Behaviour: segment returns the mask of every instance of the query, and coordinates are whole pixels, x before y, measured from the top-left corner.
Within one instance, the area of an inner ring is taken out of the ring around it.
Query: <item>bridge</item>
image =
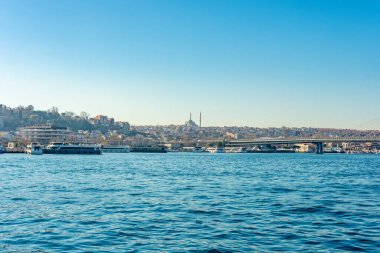
[[[246,146],[261,145],[274,144],[272,145],[279,144],[316,144],[316,154],[323,154],[323,143],[328,143],[355,142],[361,143],[370,142],[380,142],[380,136],[375,136],[373,137],[347,137],[325,138],[310,138],[306,137],[294,138],[261,138],[249,140],[238,140],[230,141],[226,140],[222,141],[225,146],[235,147],[233,146]]]

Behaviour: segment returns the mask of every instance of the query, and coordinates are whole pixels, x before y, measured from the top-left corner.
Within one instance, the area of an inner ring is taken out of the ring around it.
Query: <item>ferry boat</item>
[[[0,154],[3,154],[5,151],[4,146],[3,148],[2,144],[0,144]]]
[[[131,152],[148,153],[167,153],[167,151],[165,147],[163,146],[153,146],[150,145],[146,146],[132,146],[131,148]]]
[[[101,149],[103,153],[129,153],[130,151],[130,150],[129,146],[103,146]]]
[[[174,148],[169,148],[171,149],[167,149],[167,152],[179,152],[179,150]]]
[[[212,148],[208,148],[208,151],[211,153],[225,153],[225,148],[221,146],[219,146]]]
[[[195,147],[194,147],[192,151],[196,153],[206,152],[205,151],[205,150],[202,146],[198,145]]]
[[[46,154],[91,154],[98,155],[102,154],[101,148],[99,145],[87,144],[76,144],[62,143],[54,142],[52,143],[51,143],[43,149],[43,153]]]
[[[28,145],[27,144],[26,153],[26,154],[35,155],[42,155],[43,153],[43,147],[38,143],[32,143]]]

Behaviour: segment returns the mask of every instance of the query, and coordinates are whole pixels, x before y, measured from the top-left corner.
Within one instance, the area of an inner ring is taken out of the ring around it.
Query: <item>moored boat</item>
[[[196,145],[193,149],[192,151],[196,153],[200,153],[205,152],[205,150],[202,146],[198,145]]]
[[[179,152],[179,150],[177,149],[169,148],[171,149],[167,149],[167,152]]]
[[[46,154],[91,154],[98,155],[102,154],[101,148],[99,145],[89,144],[79,144],[59,143],[51,143],[43,149],[43,153]]]
[[[211,153],[225,153],[225,148],[222,146],[215,146],[217,147],[208,148],[208,151]]]
[[[26,153],[26,154],[35,155],[42,155],[43,153],[43,149],[42,145],[41,145],[38,143],[32,143],[28,145],[27,144]]]
[[[103,153],[129,153],[130,151],[130,150],[129,146],[103,146],[101,149]]]
[[[132,146],[131,148],[131,152],[148,153],[167,153],[167,151],[165,147],[161,146]]]

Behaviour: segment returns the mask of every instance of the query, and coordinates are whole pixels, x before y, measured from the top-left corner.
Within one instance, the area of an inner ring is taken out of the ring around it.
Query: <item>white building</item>
[[[67,127],[59,127],[54,125],[48,124],[44,125],[39,125],[31,126],[20,128],[20,133],[21,137],[29,142],[37,142],[42,144],[46,144],[53,141],[60,142],[67,140],[68,136],[70,132]]]

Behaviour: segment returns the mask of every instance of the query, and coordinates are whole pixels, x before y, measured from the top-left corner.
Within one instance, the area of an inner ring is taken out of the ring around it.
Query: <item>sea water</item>
[[[317,154],[207,154],[177,153],[159,154],[129,153],[125,154],[81,155],[49,155],[35,156],[8,154],[0,154],[0,252],[232,252],[348,252],[357,251],[380,252],[380,155]]]

